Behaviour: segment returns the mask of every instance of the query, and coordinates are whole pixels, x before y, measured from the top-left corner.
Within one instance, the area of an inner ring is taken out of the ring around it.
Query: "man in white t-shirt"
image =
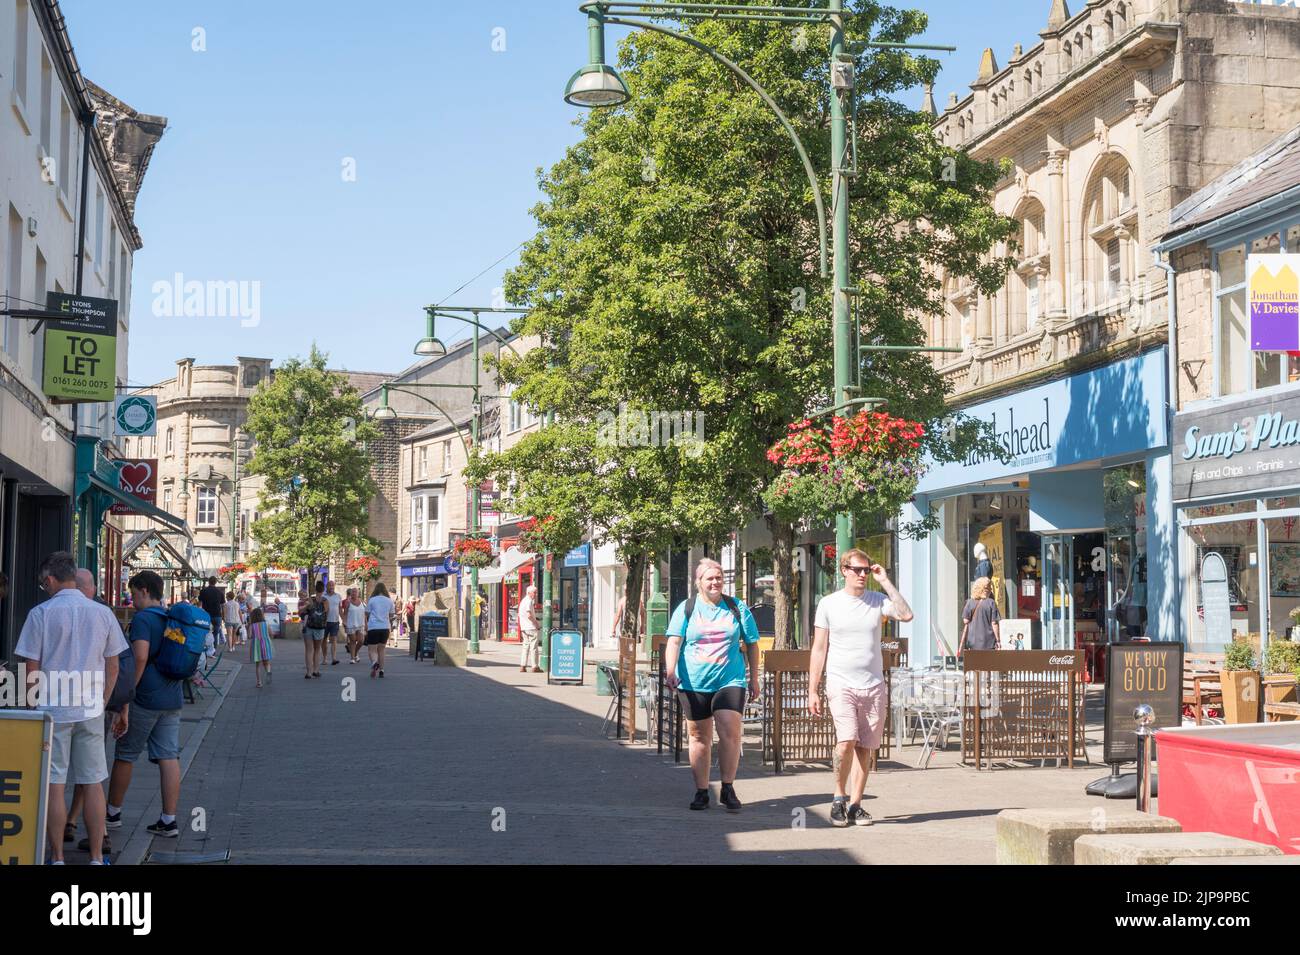
[[[827,701],[835,725],[837,758],[836,787],[830,819],[834,826],[872,825],[872,816],[860,807],[872,751],[879,749],[889,702],[882,672],[881,630],[884,616],[904,623],[913,619],[913,611],[889,579],[885,569],[861,550],[851,549],[840,560],[845,581],[844,588],[826,596],[817,603],[809,685],[818,688],[825,673]],[[853,777],[852,801],[846,804],[846,791],[855,754],[859,770]],[[820,695],[810,694],[809,709],[814,717],[821,717]],[[866,578],[869,573],[885,592],[866,591]]]
[[[536,612],[537,587],[530,585],[526,590],[518,608],[518,617],[522,642],[520,672],[528,671],[531,660],[531,671],[537,673],[542,672],[538,665],[539,645],[539,625]]]
[[[341,623],[341,612],[342,596],[336,592],[335,582],[331,579],[327,584],[325,599],[327,606],[325,633],[324,638],[325,644],[323,655],[328,655],[331,665],[337,665],[336,645]]]

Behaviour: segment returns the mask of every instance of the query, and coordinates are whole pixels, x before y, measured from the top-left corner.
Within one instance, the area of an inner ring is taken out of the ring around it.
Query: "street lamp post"
[[[565,100],[575,105],[592,107],[622,104],[632,97],[620,74],[604,63],[604,25],[614,24],[656,31],[692,45],[727,67],[755,91],[774,112],[795,144],[809,177],[818,214],[823,274],[825,278],[826,225],[821,203],[821,186],[793,127],[767,92],[736,64],[693,37],[678,33],[646,20],[698,21],[714,19],[830,26],[832,239],[833,257],[833,408],[838,410],[860,404],[882,403],[877,399],[853,399],[855,373],[860,354],[854,352],[850,296],[856,291],[851,287],[849,255],[848,182],[854,174],[847,105],[852,103],[855,86],[854,63],[844,31],[844,0],[829,0],[826,8],[710,3],[641,2],[637,0],[591,0],[578,8],[588,16],[590,63],[573,76],[566,87]],[[836,550],[841,555],[852,546],[853,529],[851,515],[839,514],[836,520]],[[866,41],[852,44],[860,48],[911,49],[952,52],[953,47]]]
[[[454,419],[433,401],[412,389],[433,388],[472,388],[473,413],[471,419],[471,441],[468,445],[457,426],[457,433],[464,447],[467,464],[470,456],[470,448],[478,448],[482,407],[480,384],[480,332],[485,331],[497,338],[506,347],[515,352],[512,345],[496,330],[483,325],[478,319],[479,313],[500,313],[525,314],[530,310],[513,308],[438,306],[426,306],[426,336],[415,345],[414,354],[424,357],[440,357],[446,354],[446,346],[435,336],[435,323],[438,316],[456,319],[473,327],[473,360],[472,385],[433,383],[384,384],[381,394],[381,407],[375,414],[380,419],[397,417],[388,406],[389,390],[413,394],[434,407],[456,427]],[[472,611],[478,592],[478,567],[470,567],[469,629],[469,652],[477,654],[480,650],[478,614]],[[470,490],[468,532],[475,537],[480,531],[480,487],[477,481]],[[549,619],[549,607],[545,613]],[[469,313],[469,317],[458,313]]]

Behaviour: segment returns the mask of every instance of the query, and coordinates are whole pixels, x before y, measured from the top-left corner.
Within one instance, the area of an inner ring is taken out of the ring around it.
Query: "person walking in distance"
[[[198,604],[209,616],[212,622],[214,640],[217,645],[224,644],[223,609],[226,597],[226,591],[217,586],[217,578],[213,576],[208,578],[207,586],[198,593]]]
[[[971,596],[964,606],[962,614],[964,624],[957,655],[961,656],[966,648],[974,650],[989,650],[998,649],[1000,641],[1000,615],[995,601],[992,596],[991,580],[987,577],[979,577],[973,582]]]
[[[881,634],[883,617],[905,622],[913,620],[912,610],[890,580],[884,568],[856,547],[842,555],[840,565],[845,587],[820,599],[817,606],[810,669],[809,711],[815,718],[823,715],[819,688],[824,673],[826,680],[826,694],[835,729],[838,761],[830,819],[834,826],[872,825],[872,816],[860,807],[873,753],[880,745],[888,703],[882,668]],[[857,765],[850,802],[846,789],[855,758]],[[869,574],[884,592],[866,590]]]
[[[303,635],[306,666],[306,678],[320,678],[320,667],[323,657],[323,643],[327,622],[327,605],[324,598],[324,582],[317,581],[315,589],[315,594],[307,600],[303,609]]]
[[[179,833],[176,818],[180,790],[179,743],[180,716],[183,705],[182,681],[166,678],[157,668],[154,662],[162,646],[168,621],[162,606],[163,581],[157,573],[145,570],[130,578],[128,585],[136,612],[132,618],[129,635],[136,662],[136,698],[122,711],[127,731],[117,740],[108,794],[107,825],[109,829],[121,828],[121,809],[132,779],[134,763],[147,746],[148,760],[159,766],[161,789],[161,813],[158,821],[145,828],[154,836],[174,839]]]
[[[324,597],[327,607],[322,656],[328,653],[331,665],[338,665],[336,653],[337,640],[341,624],[341,612],[342,596],[336,593],[335,582],[331,579],[327,585]]]
[[[350,663],[355,664],[359,661],[359,653],[365,639],[367,616],[366,607],[360,596],[359,589],[355,587],[347,589],[347,598],[343,606],[344,620],[347,636],[347,649],[350,659]]]
[[[250,660],[253,666],[256,680],[256,687],[260,689],[263,685],[263,672],[267,682],[271,681],[272,674],[271,667],[274,652],[268,626],[265,621],[264,613],[261,608],[254,608],[249,614],[247,626],[248,640],[250,647]]]
[[[741,752],[742,716],[747,702],[758,697],[758,627],[749,609],[743,602],[723,593],[723,569],[718,562],[705,558],[697,564],[695,573],[696,595],[678,605],[668,623],[664,660],[666,681],[677,692],[687,720],[690,763],[697,791],[689,809],[702,810],[709,808],[708,778],[715,725],[719,740],[720,800],[729,813],[742,809],[733,787]]]
[[[30,610],[13,651],[26,662],[27,686],[42,687],[35,704],[52,718],[46,827],[53,863],[62,865],[67,815],[64,790],[69,782],[84,789],[84,813],[92,864],[104,865],[102,844],[107,823],[102,783],[107,777],[103,713],[119,675],[118,655],[127,645],[112,610],[88,598],[77,587],[75,562],[68,552],[53,552],[41,565],[38,582],[49,598]]]
[[[227,591],[222,610],[228,644],[233,649],[240,645],[239,633],[243,620],[243,611],[234,591]]]
[[[371,678],[384,676],[385,651],[390,633],[394,604],[385,585],[378,580],[367,604],[367,631],[365,642],[372,665],[370,673]]]
[[[539,642],[540,632],[536,604],[537,588],[531,584],[525,591],[525,595],[518,608],[518,617],[522,640],[520,673],[528,671],[530,660],[532,661],[531,672],[538,673],[542,672],[539,666]]]

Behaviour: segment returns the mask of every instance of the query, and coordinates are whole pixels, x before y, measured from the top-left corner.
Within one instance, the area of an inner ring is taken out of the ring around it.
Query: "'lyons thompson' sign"
[[[47,310],[67,316],[46,321],[43,378],[43,388],[48,397],[75,402],[113,401],[116,391],[116,356],[117,304],[115,300],[51,292],[47,296]]]
[[[1254,399],[1211,411],[1180,414],[1174,418],[1173,451],[1173,475],[1176,500],[1294,485],[1296,469],[1300,467],[1300,401],[1293,394],[1266,400]]]

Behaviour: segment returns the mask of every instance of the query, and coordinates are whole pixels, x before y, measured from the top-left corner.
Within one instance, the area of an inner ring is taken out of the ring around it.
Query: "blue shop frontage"
[[[974,454],[960,462],[932,463],[903,522],[918,520],[928,507],[935,510],[940,527],[924,538],[898,540],[899,580],[916,613],[910,629],[912,665],[936,662],[956,654],[962,631],[962,610],[976,578],[989,576],[1003,622],[1002,647],[1030,649],[1086,648],[1093,679],[1103,680],[1100,647],[1109,642],[1132,638],[1175,639],[1175,605],[1172,590],[1174,547],[1171,463],[1168,444],[1167,350],[1163,348],[957,410],[991,425],[1008,460]]]

